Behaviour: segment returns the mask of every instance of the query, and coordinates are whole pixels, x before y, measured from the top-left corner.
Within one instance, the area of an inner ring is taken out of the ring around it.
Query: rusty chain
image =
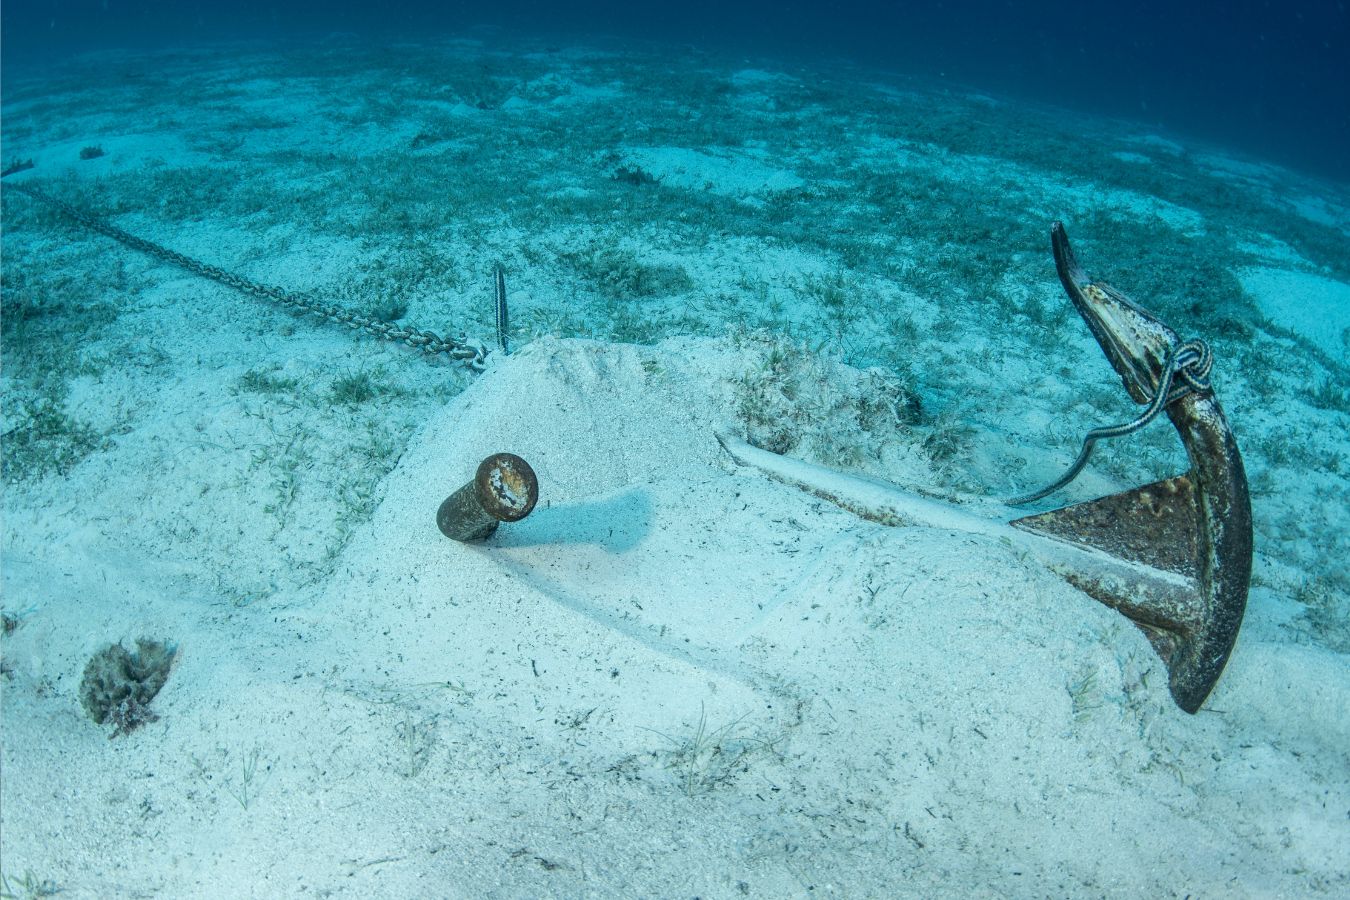
[[[134,249],[241,292],[295,310],[316,315],[334,323],[387,340],[400,342],[430,355],[445,354],[476,371],[483,371],[488,350],[482,343],[462,335],[458,338],[444,338],[431,331],[408,327],[357,313],[299,292],[287,291],[257,282],[198,260],[128,232],[103,219],[26,185],[8,182],[5,187],[31,197],[55,209],[64,216],[96,232]]]

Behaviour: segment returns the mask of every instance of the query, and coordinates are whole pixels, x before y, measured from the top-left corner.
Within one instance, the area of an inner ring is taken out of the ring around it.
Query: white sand
[[[7,829],[13,858],[83,860],[61,877],[68,891],[212,896],[223,880],[254,894],[347,888],[383,895],[728,894],[742,881],[757,895],[918,893],[944,888],[1000,895],[1062,890],[1160,896],[1180,885],[1200,894],[1281,892],[1293,868],[1332,882],[1343,872],[1347,687],[1340,661],[1272,643],[1250,624],[1207,712],[1190,718],[1171,705],[1162,668],[1134,627],[1000,545],[940,531],[878,527],[725,461],[711,432],[729,416],[718,395],[732,366],[718,345],[684,341],[654,349],[543,339],[498,365],[423,427],[382,489],[381,503],[320,588],[281,607],[224,610],[184,591],[180,568],[129,557],[92,532],[38,564],[44,533],[14,536],[5,590],[37,607],[9,647],[21,680],[6,693]],[[70,703],[82,659],[105,641],[141,632],[177,637],[183,654],[157,706],[164,719],[113,743]],[[544,486],[541,508],[481,547],[449,543],[433,526],[436,505],[488,453],[506,447],[532,461]],[[246,810],[230,796],[253,749],[260,762]],[[37,515],[38,529],[70,527],[77,509]]]
[[[1266,547],[1244,629],[1223,681],[1196,717],[1172,705],[1162,664],[1134,626],[997,540],[933,529],[880,527],[731,462],[713,435],[739,426],[737,381],[762,364],[764,346],[731,338],[672,338],[652,346],[540,336],[478,377],[263,307],[219,287],[128,254],[135,304],[98,343],[121,362],[74,387],[71,408],[124,430],[70,473],[6,493],[3,607],[21,620],[4,644],[3,871],[12,889],[48,881],[66,896],[265,897],[1344,896],[1350,889],[1350,684],[1344,654],[1302,637],[1278,577],[1297,577],[1304,550]],[[145,636],[176,640],[180,654],[149,725],[112,741],[79,707],[84,661],[105,644]],[[435,529],[435,508],[489,452],[521,454],[541,477],[540,508],[483,544],[457,545]],[[234,228],[149,236],[298,288],[357,257],[355,248],[305,239],[265,252]],[[651,148],[640,159],[670,163],[661,174],[754,194],[787,168],[708,152]],[[827,445],[886,443],[850,467],[951,495],[896,427],[884,440],[852,426]],[[371,370],[398,392],[354,411],[322,402],[334,378]],[[993,384],[978,367],[952,370],[952,394],[1013,390],[1043,375],[1020,370]],[[829,361],[801,404],[858,391],[859,373]],[[301,380],[301,394],[249,395],[237,380],[253,369]],[[360,468],[382,438],[399,446],[392,472],[363,481]],[[1045,440],[1033,410],[996,436],[1003,442]],[[1245,394],[1234,405],[1249,428],[1279,431]],[[1307,509],[1308,493],[1268,504],[1272,520]],[[968,460],[979,477],[997,478],[1003,456]],[[342,519],[343,497],[370,494],[361,517]],[[524,306],[549,302],[548,286],[526,280]],[[968,348],[1001,347],[997,334],[970,334]],[[292,482],[278,484],[279,459],[297,459]],[[756,91],[774,80],[741,74]],[[1326,511],[1332,529],[1350,513]]]
[[[1350,285],[1314,274],[1294,272],[1287,269],[1256,268],[1244,274],[1243,287],[1256,296],[1263,310],[1274,322],[1306,339],[1333,359],[1350,362]]]

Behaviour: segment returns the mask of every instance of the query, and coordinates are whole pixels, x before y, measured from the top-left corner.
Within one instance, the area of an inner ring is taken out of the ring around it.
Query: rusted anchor
[[[1182,576],[1187,584],[1183,590],[1113,590],[1065,575],[1089,594],[1126,615],[1144,631],[1167,666],[1172,695],[1181,709],[1194,714],[1217,683],[1235,642],[1245,611],[1252,561],[1252,520],[1244,463],[1223,412],[1205,376],[1181,385],[1168,384],[1185,347],[1175,332],[1110,285],[1091,281],[1078,264],[1061,223],[1052,227],[1052,245],[1058,273],[1065,290],[1136,402],[1160,403],[1179,435],[1192,467],[1188,473],[1089,502],[1015,520],[1014,527],[1083,545]]]
[[[1133,398],[1149,407],[1134,423],[1092,431],[1070,473],[1048,488],[1012,502],[1032,502],[1067,484],[1082,469],[1096,439],[1130,433],[1165,411],[1178,433],[1192,465],[1188,473],[1096,500],[1004,522],[861,479],[764,451],[726,434],[717,435],[733,458],[831,501],[866,518],[890,525],[924,525],[986,534],[1014,542],[1087,594],[1124,614],[1143,630],[1168,669],[1171,694],[1179,707],[1191,714],[1199,709],[1221,676],[1244,617],[1252,560],[1251,512],[1245,470],[1231,430],[1208,381],[1209,353],[1202,341],[1181,342],[1175,332],[1116,289],[1089,279],[1077,263],[1062,225],[1052,227],[1052,245],[1060,281]]]

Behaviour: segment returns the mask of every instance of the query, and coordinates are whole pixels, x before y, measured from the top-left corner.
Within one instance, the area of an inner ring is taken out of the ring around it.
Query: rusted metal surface
[[[55,198],[28,184],[5,182],[5,189],[18,192],[48,205],[72,221],[134,249],[251,296],[279,304],[290,309],[319,316],[331,322],[384,339],[401,342],[429,355],[444,354],[463,363],[474,371],[482,371],[486,365],[487,349],[481,343],[463,335],[447,338],[432,332],[376,318],[323,301],[306,293],[285,290],[248,279],[128,232],[101,218]],[[504,325],[504,308],[499,314]]]
[[[1194,486],[1188,476],[1182,475],[1095,500],[1014,520],[1013,525],[1043,534],[1085,544],[1105,551],[1121,559],[1132,560],[1192,578],[1197,576],[1197,548],[1195,528],[1190,527],[1197,514]]]
[[[1136,402],[1161,405],[1179,434],[1192,466],[1185,474],[1100,499],[1007,522],[896,489],[873,479],[857,478],[751,446],[735,436],[719,432],[718,439],[733,458],[879,524],[894,527],[932,527],[978,534],[1019,548],[1088,595],[1127,616],[1143,630],[1168,669],[1170,693],[1181,710],[1196,713],[1220,678],[1243,619],[1251,568],[1251,511],[1241,456],[1207,378],[1211,359],[1202,341],[1181,342],[1172,330],[1111,286],[1089,281],[1075,260],[1061,225],[1051,231],[1057,267],[1066,290]],[[1099,431],[1132,433],[1134,426]]]
[[[1091,595],[1117,609],[1143,627],[1168,667],[1170,691],[1181,709],[1196,713],[1221,676],[1244,617],[1252,560],[1252,531],[1250,501],[1244,466],[1235,439],[1208,380],[1178,385],[1165,408],[1187,453],[1192,468],[1185,475],[1103,499],[1014,521],[1013,526],[1132,558],[1186,576],[1194,586],[1189,595],[1135,590],[1123,593],[1079,583]],[[1178,334],[1118,290],[1088,278],[1074,256],[1063,227],[1057,222],[1052,230],[1052,246],[1061,283],[1136,403],[1151,402],[1162,384],[1168,363],[1181,343]]]
[[[437,524],[442,533],[454,540],[465,542],[485,539],[495,532],[500,522],[517,522],[530,514],[538,500],[538,482],[534,471],[524,459],[512,453],[498,453],[485,458],[478,467],[474,477],[444,500],[438,509]]]

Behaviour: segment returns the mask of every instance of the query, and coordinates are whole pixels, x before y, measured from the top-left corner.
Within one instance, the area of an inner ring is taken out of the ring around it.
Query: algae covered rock
[[[94,655],[86,665],[80,688],[81,702],[90,717],[98,724],[113,723],[112,737],[127,733],[147,722],[153,722],[159,717],[149,709],[149,704],[163,686],[169,674],[177,647],[171,643],[141,638],[136,641],[137,649],[130,652],[119,643],[109,645]]]

